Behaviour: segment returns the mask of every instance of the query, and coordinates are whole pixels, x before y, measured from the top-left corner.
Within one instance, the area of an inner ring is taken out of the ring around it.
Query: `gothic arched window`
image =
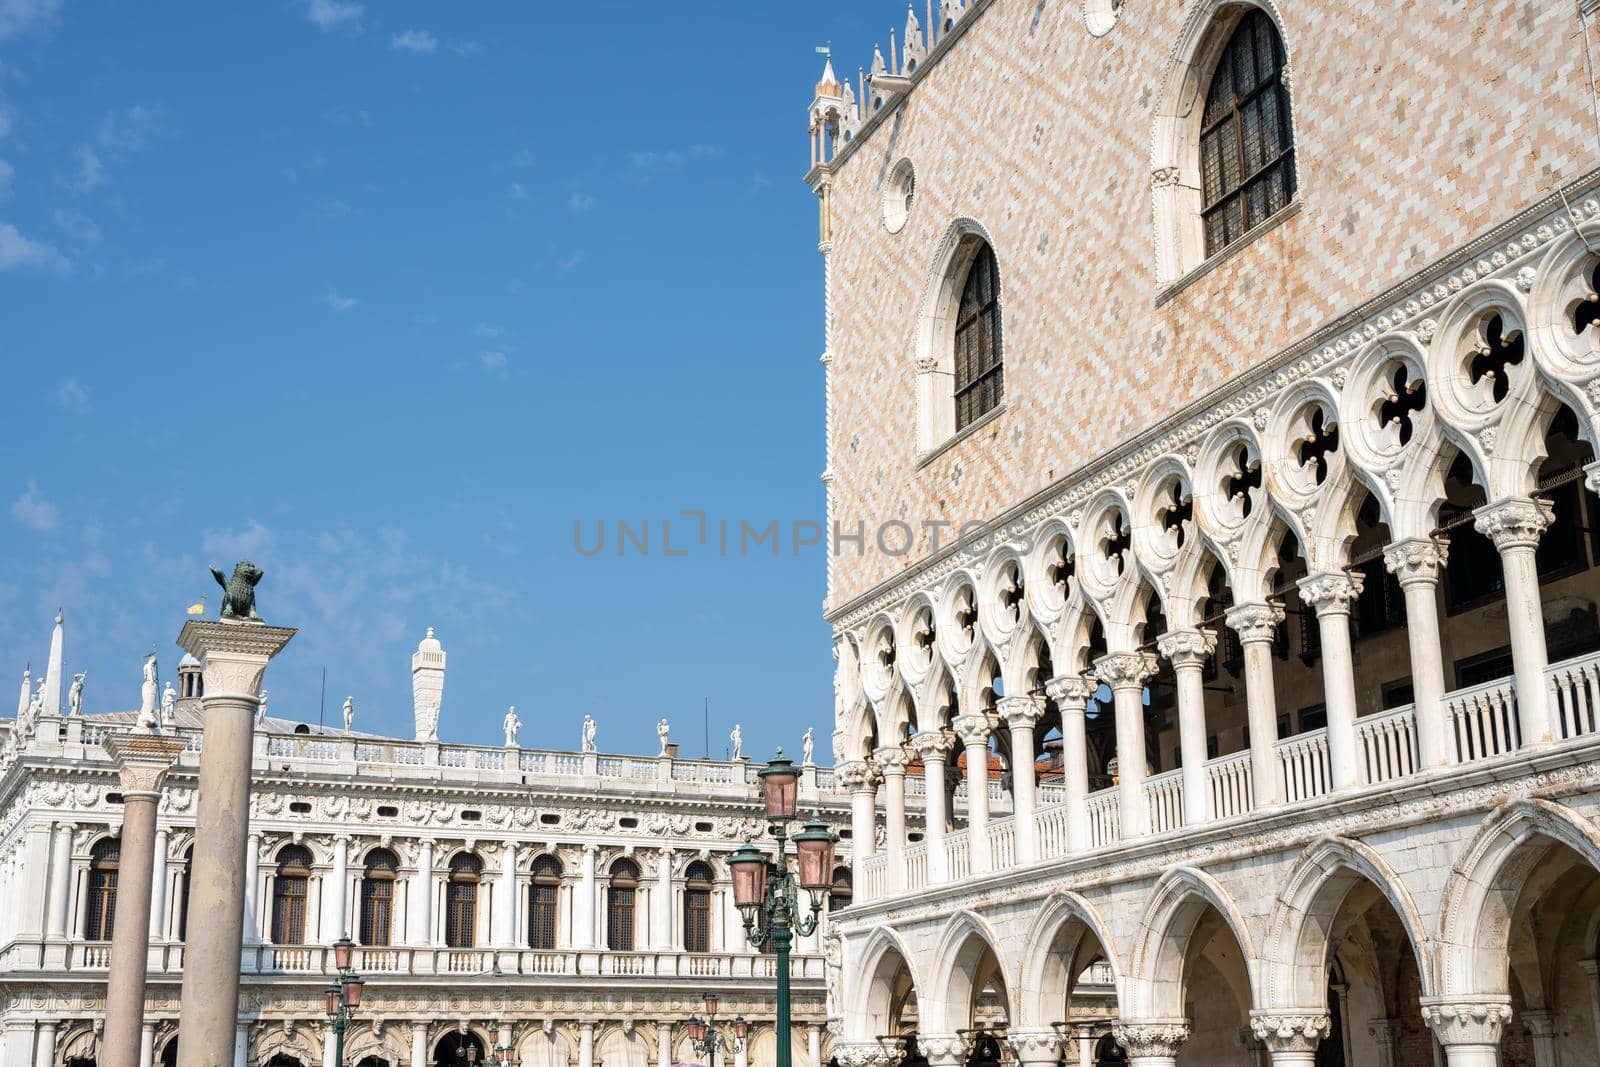
[[[446,946],[452,948],[472,948],[475,943],[477,916],[478,890],[482,875],[482,862],[475,854],[461,852],[451,860],[446,891]]]
[[[279,852],[273,890],[272,941],[278,945],[299,945],[305,943],[308,892],[313,858],[308,849],[298,845],[288,845]]]
[[[97,843],[91,852],[89,872],[87,917],[85,938],[91,941],[108,941],[112,938],[115,914],[120,854],[120,839],[106,838]]]
[[[967,271],[955,322],[953,363],[954,379],[955,429],[959,432],[999,405],[1003,395],[1002,335],[998,275],[993,250],[987,243],[981,243]]]
[[[394,852],[381,848],[373,851],[367,856],[361,889],[360,904],[359,939],[361,944],[371,946],[386,946],[391,944],[396,880],[399,864]]]
[[[639,868],[631,860],[621,859],[612,865],[607,893],[607,944],[610,949],[630,952],[634,950],[635,938],[635,912],[637,888],[639,880]]]
[[[1289,93],[1282,76],[1286,61],[1282,40],[1272,19],[1258,8],[1244,15],[1220,54],[1207,94],[1200,137],[1201,172],[1206,256],[1214,255],[1291,202],[1297,193]]]
[[[705,862],[697,861],[690,864],[685,873],[684,908],[684,946],[686,951],[694,953],[709,953],[711,949],[711,899],[714,877],[711,869]]]
[[[529,897],[529,947],[538,950],[552,950],[557,949],[559,893],[563,871],[559,858],[545,853],[534,860],[531,871],[532,876]]]

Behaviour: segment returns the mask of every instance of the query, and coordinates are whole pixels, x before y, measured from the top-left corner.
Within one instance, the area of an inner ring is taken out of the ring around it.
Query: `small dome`
[[[418,644],[418,652],[438,652],[442,651],[442,647],[439,641],[435,638],[433,628],[429,627],[426,632],[426,637]]]
[[[191,669],[200,669],[202,665],[199,660],[190,653],[186,652],[180,660],[178,666],[178,670]]]

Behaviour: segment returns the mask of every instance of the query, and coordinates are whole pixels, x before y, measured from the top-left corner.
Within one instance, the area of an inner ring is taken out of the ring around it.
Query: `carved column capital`
[[[1560,1013],[1552,1010],[1525,1010],[1520,1013],[1520,1018],[1530,1035],[1536,1038],[1553,1038],[1559,1035]]]
[[[1315,573],[1297,581],[1302,601],[1314,609],[1319,616],[1326,614],[1348,614],[1351,606],[1359,597],[1364,586],[1364,577],[1339,571]]]
[[[838,765],[835,770],[835,779],[838,785],[851,792],[872,791],[881,779],[881,774],[876,766],[869,760],[857,760]]]
[[[1554,520],[1553,508],[1546,501],[1530,498],[1510,498],[1481,506],[1474,513],[1474,528],[1491,540],[1500,552],[1518,548],[1536,548],[1543,533]]]
[[[1190,1035],[1190,1026],[1186,1019],[1160,1021],[1120,1023],[1113,1026],[1112,1033],[1116,1040],[1127,1052],[1130,1058],[1147,1057],[1160,1057],[1175,1058],[1180,1048]]]
[[[1060,1058],[1065,1037],[1054,1028],[1008,1028],[1006,1039],[1014,1053],[1018,1062],[1025,1065],[1055,1065]]]
[[[1505,1025],[1512,1013],[1508,996],[1485,996],[1470,998],[1429,998],[1422,1002],[1422,1015],[1440,1043],[1447,1047],[1461,1045],[1498,1046]]]
[[[1270,1053],[1313,1052],[1321,1040],[1329,1035],[1331,1027],[1330,1015],[1314,1011],[1279,1013],[1273,1012],[1251,1012],[1250,1020],[1251,1030],[1256,1039],[1262,1042]]]
[[[958,1034],[930,1034],[918,1036],[919,1049],[932,1067],[958,1067],[965,1063],[970,1053],[971,1042],[968,1037]]]
[[[1390,573],[1394,574],[1402,587],[1420,583],[1437,584],[1439,573],[1447,561],[1449,543],[1448,539],[1413,538],[1395,542],[1385,547],[1384,554],[1385,566]]]
[[[886,1047],[878,1041],[860,1041],[856,1042],[835,1042],[833,1049],[834,1056],[841,1067],[888,1067],[903,1058],[903,1051]],[[893,1059],[885,1059],[886,1055],[892,1055]]]
[[[1064,713],[1068,709],[1082,711],[1085,703],[1095,692],[1100,684],[1096,680],[1076,675],[1064,675],[1049,680],[1046,684],[1046,692]]]
[[[1216,648],[1216,636],[1214,632],[1203,629],[1174,630],[1163,634],[1157,640],[1157,648],[1161,656],[1170,661],[1175,668],[1186,667],[1200,667]]]
[[[904,776],[907,767],[911,760],[911,755],[903,746],[895,745],[877,749],[873,753],[873,760],[882,776]]]
[[[935,730],[916,733],[910,739],[909,744],[918,757],[925,762],[941,762],[955,746],[954,738],[942,731]]]
[[[1044,698],[1036,696],[1026,696],[1004,696],[998,702],[998,712],[1010,728],[1032,728],[1044,714]]]
[[[1241,643],[1248,644],[1274,641],[1277,626],[1285,617],[1284,609],[1277,605],[1264,602],[1252,602],[1238,605],[1228,610],[1225,616],[1225,623],[1235,631]]]
[[[1095,669],[1098,678],[1113,689],[1141,688],[1147,680],[1157,674],[1158,662],[1155,656],[1149,653],[1125,652],[1108,654],[1095,661]]]
[[[967,746],[986,745],[993,728],[986,715],[963,715],[955,718],[951,724],[963,744]]]
[[[166,774],[185,747],[182,741],[160,736],[127,734],[108,736],[103,746],[118,766],[121,790],[124,796],[159,793]]]

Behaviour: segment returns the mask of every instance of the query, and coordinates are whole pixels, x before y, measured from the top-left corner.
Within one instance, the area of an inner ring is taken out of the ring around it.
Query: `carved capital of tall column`
[[[1460,1045],[1498,1046],[1505,1024],[1513,1015],[1508,996],[1482,996],[1470,998],[1429,998],[1422,1001],[1422,1015],[1441,1045],[1448,1047]]]
[[[963,715],[955,718],[951,724],[963,744],[968,746],[977,745],[986,745],[993,728],[986,715]]]
[[[957,1067],[966,1063],[971,1049],[971,1041],[967,1036],[956,1034],[931,1034],[918,1036],[919,1049],[931,1067]]]
[[[1157,640],[1157,651],[1177,668],[1189,666],[1198,667],[1214,652],[1217,638],[1214,632],[1204,629],[1175,630],[1162,634]]]
[[[267,661],[279,653],[297,632],[292,628],[270,626],[256,622],[240,622],[191,619],[186,622],[178,638],[178,644],[201,661],[206,698],[210,703],[223,696],[257,698]]]
[[[834,1057],[841,1067],[891,1067],[903,1058],[903,1050],[874,1041],[862,1042],[836,1042],[833,1047]]]
[[[1039,1028],[1035,1029],[1009,1028],[1006,1039],[1018,1062],[1025,1065],[1055,1065],[1060,1058],[1065,1040],[1063,1035],[1054,1028]]]
[[[1326,614],[1348,614],[1351,606],[1359,597],[1364,586],[1363,576],[1348,574],[1342,571],[1316,573],[1299,580],[1297,584],[1303,602],[1314,609],[1318,616]]]
[[[914,734],[910,739],[909,743],[916,756],[925,762],[942,762],[955,745],[954,738],[941,731],[925,731]]]
[[[1264,601],[1238,605],[1228,610],[1225,616],[1225,622],[1237,635],[1242,644],[1274,641],[1277,626],[1285,619],[1284,608]]]
[[[1524,1010],[1519,1017],[1530,1035],[1536,1039],[1550,1039],[1559,1035],[1561,1017],[1559,1012],[1548,1010]]]
[[[1065,675],[1050,679],[1046,684],[1046,691],[1050,698],[1063,710],[1074,708],[1081,711],[1085,703],[1098,689],[1099,681],[1081,676]]]
[[[159,793],[166,774],[185,747],[184,742],[161,736],[137,734],[113,734],[104,741],[104,749],[118,766],[120,774],[120,787],[124,797]]]
[[[903,776],[912,758],[911,754],[902,746],[897,745],[880,748],[873,752],[873,760],[882,776]]]
[[[1136,1022],[1120,1023],[1113,1026],[1112,1033],[1116,1040],[1127,1052],[1130,1058],[1151,1057],[1175,1058],[1184,1042],[1189,1038],[1191,1030],[1187,1020],[1169,1020],[1154,1022]]]
[[[1553,508],[1546,501],[1530,498],[1509,498],[1482,506],[1474,511],[1474,526],[1478,532],[1489,538],[1500,552],[1515,548],[1536,548],[1543,533],[1554,520]]]
[[[1396,576],[1402,588],[1417,583],[1437,584],[1439,572],[1447,561],[1449,541],[1445,539],[1412,538],[1390,544],[1384,548],[1384,559],[1387,570]]]
[[[1314,1052],[1319,1042],[1330,1034],[1331,1020],[1329,1014],[1313,1011],[1298,1013],[1252,1012],[1250,1018],[1251,1032],[1271,1053]]]
[[[1153,654],[1137,652],[1110,653],[1094,662],[1097,678],[1113,689],[1142,688],[1146,681],[1157,673],[1159,666],[1157,658]]]
[[[852,792],[873,790],[881,780],[882,776],[875,764],[866,760],[859,760],[840,764],[835,768],[835,779],[838,786]]]
[[[1032,728],[1044,714],[1044,697],[1028,695],[1026,696],[1008,696],[1000,698],[998,702],[998,710],[1001,717],[1010,728]]]

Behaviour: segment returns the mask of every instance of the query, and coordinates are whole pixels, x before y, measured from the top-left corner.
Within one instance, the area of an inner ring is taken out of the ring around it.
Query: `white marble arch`
[[[923,992],[926,988],[912,962],[916,958],[896,931],[887,926],[880,926],[866,939],[852,980],[846,984],[844,995],[848,1002],[865,1005],[865,1011],[846,1012],[846,1026],[853,1022],[859,1031],[845,1035],[849,1040],[869,1041],[884,1033],[889,1033],[894,1021],[891,1017],[894,1005],[894,981],[902,967],[911,976],[912,986],[918,997],[919,1018],[924,1017]]]
[[[971,910],[963,909],[952,914],[946,923],[933,954],[934,970],[927,997],[919,999],[919,1013],[924,1033],[953,1034],[973,1027],[972,1012],[975,997],[981,992],[979,964],[986,949],[993,955],[1006,997],[1007,1019],[1016,1019],[1015,986],[1007,958],[1001,949],[1001,939],[988,921]]]
[[[595,1067],[650,1067],[654,1058],[652,1044],[639,1029],[617,1025],[608,1025],[597,1030],[595,1038]]]
[[[402,1031],[409,1029],[398,1025],[392,1024],[383,1027],[381,1035],[371,1025],[359,1026],[346,1041],[345,1056],[347,1064],[356,1065],[367,1057],[374,1056],[396,1067],[409,1063],[409,1040]],[[403,1040],[407,1043],[405,1048],[400,1047]]]
[[[307,1067],[315,1067],[323,1062],[323,1044],[312,1034],[299,1028],[274,1027],[261,1034],[255,1041],[252,1053],[257,1063],[266,1064],[276,1056],[284,1055],[298,1060]]]
[[[1519,894],[1533,868],[1555,844],[1567,846],[1600,872],[1600,828],[1569,807],[1549,800],[1523,799],[1505,805],[1485,819],[1452,870],[1444,892],[1438,937],[1438,995],[1507,995],[1509,991],[1509,941]]]
[[[1214,877],[1194,867],[1180,866],[1167,870],[1152,889],[1135,938],[1127,977],[1119,987],[1123,1019],[1164,1020],[1185,1018],[1185,958],[1190,940],[1207,907],[1215,909],[1236,940],[1249,985],[1249,1005],[1260,1004],[1257,954],[1248,925],[1230,895]]]
[[[570,1042],[560,1030],[554,1027],[547,1029],[541,1027],[528,1030],[516,1043],[519,1063],[524,1067],[565,1067],[574,1058]]]
[[[1027,954],[1020,964],[1019,979],[1013,998],[1018,1013],[1012,1024],[1022,1027],[1049,1027],[1063,1017],[1062,1010],[1075,980],[1094,958],[1087,953],[1094,948],[1111,968],[1120,998],[1125,976],[1109,927],[1093,904],[1076,892],[1061,891],[1042,901],[1023,944]]]
[[[1346,838],[1327,836],[1306,847],[1286,877],[1271,914],[1259,964],[1261,1011],[1303,1010],[1318,1013],[1326,1011],[1327,970],[1330,959],[1330,934],[1344,900],[1359,881],[1369,882],[1382,894],[1398,917],[1410,941],[1420,976],[1421,996],[1431,996],[1434,988],[1432,940],[1407,887],[1372,846]]]

